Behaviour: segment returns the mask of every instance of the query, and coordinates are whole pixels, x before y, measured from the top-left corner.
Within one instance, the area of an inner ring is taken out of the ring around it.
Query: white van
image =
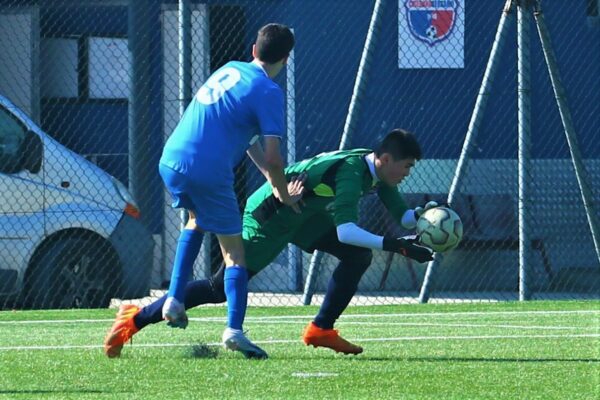
[[[150,233],[139,220],[139,210],[124,185],[95,165],[61,145],[46,134],[26,115],[0,94],[0,308],[15,301],[27,307],[42,308],[107,307],[111,298],[134,298],[148,295],[153,253],[153,241]]]

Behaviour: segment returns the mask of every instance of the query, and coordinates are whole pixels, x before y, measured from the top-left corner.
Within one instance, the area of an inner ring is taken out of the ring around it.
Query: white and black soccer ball
[[[437,30],[435,26],[432,25],[427,28],[425,33],[427,37],[430,41],[433,41],[437,39]]]
[[[449,208],[440,206],[428,210],[423,213],[417,222],[416,233],[419,235],[421,243],[436,252],[447,252],[457,247],[463,235],[463,224],[458,214],[453,210]]]

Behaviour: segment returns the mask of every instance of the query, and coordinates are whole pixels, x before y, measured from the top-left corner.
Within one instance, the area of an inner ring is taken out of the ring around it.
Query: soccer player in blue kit
[[[294,35],[287,26],[271,23],[260,28],[252,50],[253,62],[231,61],[213,73],[196,94],[173,133],[166,142],[159,165],[159,172],[167,188],[174,198],[173,207],[187,209],[189,219],[179,238],[167,299],[162,310],[163,317],[171,327],[185,328],[188,322],[184,304],[185,289],[202,242],[204,232],[211,232],[217,235],[226,267],[224,279],[228,310],[227,325],[222,338],[224,346],[230,350],[239,351],[249,358],[266,358],[267,354],[245,337],[242,326],[247,306],[247,285],[248,279],[242,239],[242,221],[234,189],[234,168],[242,159],[246,152],[272,186],[276,197],[283,203],[300,212],[296,202],[300,196],[290,196],[283,170],[284,164],[280,151],[280,141],[284,131],[284,98],[282,90],[272,79],[283,69],[294,44]]]

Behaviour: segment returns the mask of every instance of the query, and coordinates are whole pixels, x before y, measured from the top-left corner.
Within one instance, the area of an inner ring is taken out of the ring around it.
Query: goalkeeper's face
[[[378,173],[380,179],[388,185],[393,186],[397,185],[403,181],[406,177],[410,175],[411,169],[415,164],[415,158],[408,158],[396,160],[388,153],[383,153],[380,158],[380,167]]]

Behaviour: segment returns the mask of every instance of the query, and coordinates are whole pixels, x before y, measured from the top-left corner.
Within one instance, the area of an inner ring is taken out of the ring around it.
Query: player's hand
[[[280,200],[283,204],[291,207],[296,213],[301,213],[300,205],[304,204],[302,200],[303,195],[305,190],[304,184],[307,178],[307,174],[303,173],[299,175],[294,177],[288,184],[287,188],[289,195],[289,199],[285,199],[288,201]]]
[[[419,219],[424,212],[432,208],[438,207],[440,205],[435,201],[428,201],[424,207],[419,206],[414,209],[415,215],[415,219]]]
[[[291,198],[297,201],[301,201],[301,199],[304,193],[304,184],[307,178],[307,173],[303,173],[297,176],[294,176],[288,184],[287,188]]]
[[[396,238],[385,236],[383,242],[383,250],[397,253],[415,260],[421,263],[427,262],[433,260],[433,251],[427,247],[420,244],[419,243],[418,237],[404,237]]]

